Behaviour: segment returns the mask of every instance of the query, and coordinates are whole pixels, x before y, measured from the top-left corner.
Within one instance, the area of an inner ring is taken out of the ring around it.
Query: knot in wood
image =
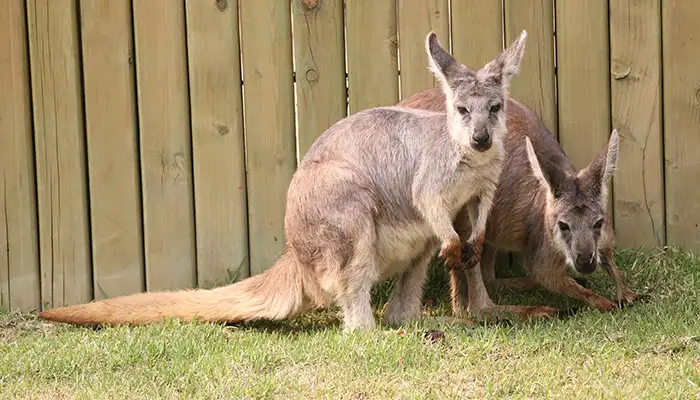
[[[228,7],[228,0],[216,0],[215,2],[216,6],[219,11],[223,11],[227,9]]]
[[[624,79],[630,75],[631,71],[631,67],[618,62],[613,62],[612,71],[612,75],[615,80],[620,80]]]
[[[306,70],[305,75],[306,78],[308,82],[313,83],[317,82],[319,77],[318,73],[315,69],[311,68],[310,68]]]
[[[389,41],[389,50],[391,55],[394,56],[398,56],[398,44],[397,39],[394,38]]]
[[[306,8],[308,10],[312,10],[318,6],[319,0],[302,0],[302,3],[305,9]]]
[[[216,130],[219,135],[224,136],[230,133],[230,129],[227,126],[219,124],[218,126],[217,124]]]

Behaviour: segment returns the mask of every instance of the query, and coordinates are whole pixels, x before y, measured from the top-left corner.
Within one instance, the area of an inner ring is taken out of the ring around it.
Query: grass
[[[700,258],[671,249],[651,256],[624,250],[616,256],[627,282],[636,290],[651,295],[646,302],[608,314],[584,307],[570,317],[524,323],[458,325],[430,318],[399,328],[382,327],[369,333],[343,334],[337,310],[315,312],[284,322],[259,322],[233,326],[172,322],[137,328],[108,328],[97,330],[44,323],[30,315],[0,314],[0,398],[79,398],[83,399],[202,398],[344,398],[348,399],[393,398],[551,398],[574,399],[611,398],[700,398]],[[446,275],[441,267],[433,267],[426,291],[426,315],[449,315]],[[499,304],[551,304],[564,308],[582,305],[558,296],[538,292],[498,297]],[[597,272],[590,280],[593,289],[612,297],[613,285],[603,272]],[[388,297],[390,284],[377,285],[373,294],[378,305]],[[434,329],[444,332],[444,339],[429,344],[424,338],[424,332]]]

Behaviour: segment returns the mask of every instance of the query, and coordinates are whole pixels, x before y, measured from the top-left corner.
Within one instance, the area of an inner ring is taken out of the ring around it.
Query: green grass
[[[617,254],[624,276],[634,289],[651,295],[646,302],[607,314],[584,307],[570,317],[525,323],[457,325],[431,318],[398,329],[385,327],[366,333],[344,334],[337,310],[315,312],[281,323],[261,322],[232,326],[173,322],[138,328],[108,328],[97,330],[44,323],[29,315],[0,315],[0,398],[82,398],[86,399],[197,398],[344,398],[348,399],[427,398],[551,398],[574,399],[611,398],[700,398],[700,258],[673,250],[651,256],[627,251]],[[426,314],[448,316],[446,275],[440,267],[434,267],[426,293]],[[497,298],[501,304],[551,304],[564,308],[583,305],[558,296],[538,292]],[[594,289],[611,296],[614,288],[603,272],[597,272],[590,280]],[[422,335],[433,328],[445,332],[445,339],[428,344]],[[375,287],[375,299],[378,305],[388,296],[390,283]]]

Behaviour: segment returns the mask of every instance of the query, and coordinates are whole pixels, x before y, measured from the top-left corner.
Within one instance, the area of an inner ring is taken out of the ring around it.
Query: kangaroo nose
[[[595,268],[595,260],[594,256],[592,252],[588,252],[586,253],[579,253],[576,258],[577,270],[583,273],[588,273],[592,272]]]
[[[484,151],[489,149],[491,144],[491,137],[487,131],[483,131],[476,133],[472,136],[473,146],[476,149],[480,151]]]

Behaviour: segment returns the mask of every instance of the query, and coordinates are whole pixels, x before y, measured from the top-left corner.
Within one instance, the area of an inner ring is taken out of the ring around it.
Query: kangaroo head
[[[581,274],[589,274],[594,272],[600,260],[599,251],[599,243],[604,226],[610,222],[606,216],[608,185],[616,166],[619,141],[617,131],[613,130],[608,143],[601,153],[586,167],[574,175],[559,168],[547,160],[540,162],[534,152],[530,140],[526,136],[526,145],[529,162],[534,174],[547,191],[546,227],[557,246],[566,258],[567,264]]]
[[[527,32],[523,31],[519,39],[479,70],[474,72],[460,63],[444,50],[434,32],[428,34],[426,44],[430,68],[438,80],[445,97],[448,128],[453,139],[460,144],[464,152],[487,152],[494,144],[502,152],[502,141],[507,132],[505,107],[508,93],[508,86],[513,75],[517,74],[524,51]]]

